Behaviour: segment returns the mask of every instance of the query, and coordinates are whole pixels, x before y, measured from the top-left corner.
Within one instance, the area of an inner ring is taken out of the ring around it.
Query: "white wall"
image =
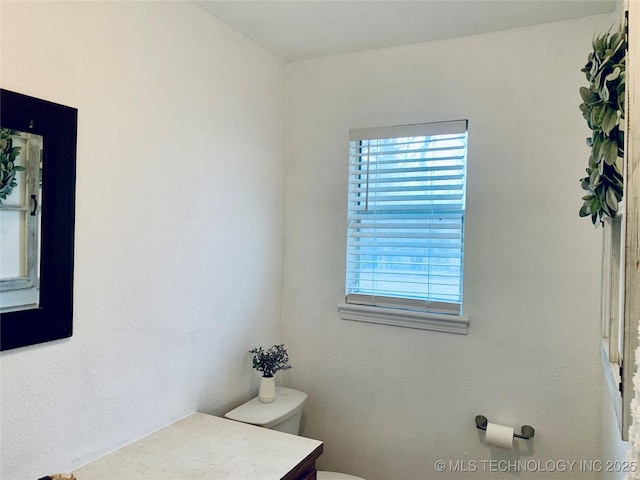
[[[582,195],[578,179],[583,175],[589,153],[584,141],[590,132],[580,114],[578,87],[586,82],[580,69],[585,63],[594,31],[606,31],[613,21],[609,15],[459,39],[296,62],[288,66],[288,79],[284,315],[286,336],[297,364],[289,373],[291,385],[309,393],[303,434],[326,441],[320,466],[362,476],[370,480],[431,478],[436,460],[477,461],[477,479],[496,479],[497,472],[484,471],[482,460],[593,460],[601,456],[602,372],[599,356],[600,233],[577,215]],[[462,336],[339,320],[336,309],[344,293],[348,129],[469,118],[468,186],[465,249],[464,313],[472,320],[468,336]],[[519,442],[516,453],[488,449],[473,422],[477,413],[507,425],[529,424],[537,428],[534,442]],[[596,478],[577,470],[561,474],[565,478]],[[469,473],[447,472],[442,478],[467,478]],[[541,473],[521,472],[519,479],[536,478]]]
[[[32,479],[73,468],[198,409],[219,414],[257,390],[257,379],[250,367],[248,348],[281,340],[281,313],[285,63],[188,2],[1,2],[1,87],[79,108],[76,220],[74,334],[70,339],[1,353],[1,442],[0,479]]]

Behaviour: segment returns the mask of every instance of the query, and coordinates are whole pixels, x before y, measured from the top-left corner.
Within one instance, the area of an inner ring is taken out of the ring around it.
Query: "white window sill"
[[[469,321],[466,317],[455,315],[438,314],[409,310],[342,303],[338,305],[338,311],[341,319],[347,320],[381,324],[450,333],[466,335],[468,333]]]

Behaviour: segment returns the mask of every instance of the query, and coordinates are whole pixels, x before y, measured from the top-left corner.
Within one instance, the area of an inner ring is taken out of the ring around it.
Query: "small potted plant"
[[[283,344],[275,345],[266,350],[261,347],[254,348],[248,352],[253,355],[252,360],[252,367],[262,373],[262,377],[259,392],[259,400],[264,403],[271,403],[275,398],[275,383],[274,376],[278,371],[290,369],[288,354]]]

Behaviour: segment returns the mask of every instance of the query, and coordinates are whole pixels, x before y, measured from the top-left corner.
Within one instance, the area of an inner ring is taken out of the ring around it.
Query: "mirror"
[[[0,175],[0,239],[2,246],[0,261],[0,351],[68,337],[72,335],[73,295],[73,254],[75,199],[75,177],[77,122],[77,109],[5,90],[0,88],[0,148],[2,155]]]

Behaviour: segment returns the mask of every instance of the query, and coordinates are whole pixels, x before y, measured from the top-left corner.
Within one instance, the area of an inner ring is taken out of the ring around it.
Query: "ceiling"
[[[413,1],[355,0],[351,1],[323,0],[302,0],[298,1],[268,0],[253,1],[243,0],[228,1],[196,0],[195,3],[282,58],[291,61],[334,54],[367,50],[471,35],[612,12],[616,4],[615,0],[432,0]]]

